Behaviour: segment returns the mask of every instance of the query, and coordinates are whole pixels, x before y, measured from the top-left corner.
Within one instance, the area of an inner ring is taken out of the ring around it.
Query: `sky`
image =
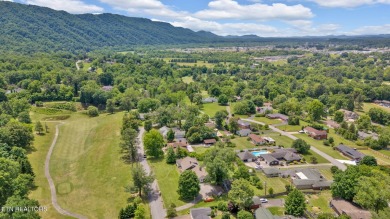
[[[154,20],[167,22],[175,26],[189,28],[195,31],[203,30],[212,32],[219,35],[244,35],[253,34],[264,37],[297,36],[351,35],[380,34],[390,34],[390,0],[7,0],[22,3],[47,7],[57,10],[63,10],[73,14],[94,13],[110,13],[119,14],[131,17],[142,17]]]

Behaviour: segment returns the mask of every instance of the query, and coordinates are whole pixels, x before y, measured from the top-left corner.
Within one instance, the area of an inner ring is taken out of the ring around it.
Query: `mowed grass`
[[[263,188],[264,189],[260,190],[260,194],[256,194],[254,195],[262,196],[264,195],[264,191],[265,187],[264,186],[264,181],[266,184],[267,193],[268,195],[268,190],[271,186],[273,188],[274,192],[274,193],[278,193],[285,192],[286,190],[285,186],[290,184],[290,183],[287,179],[278,177],[274,177],[270,178],[266,177],[262,172],[256,172],[257,176],[259,176],[260,179],[263,184]]]
[[[329,190],[325,190],[323,191],[322,191],[318,194],[306,195],[306,200],[308,200],[307,209],[308,210],[311,212],[316,213],[333,213],[333,210],[330,208],[329,203],[332,198],[331,191]]]
[[[48,210],[45,212],[39,212],[41,217],[49,219],[54,218],[62,219],[63,218],[73,218],[71,217],[67,217],[58,213],[52,205],[51,202],[51,195],[48,182],[45,177],[44,168],[45,159],[50,146],[55,134],[55,128],[56,122],[48,122],[49,132],[44,135],[35,135],[34,145],[34,149],[35,149],[32,153],[28,154],[28,158],[31,164],[35,174],[35,183],[36,187],[29,195],[29,197],[38,201],[41,206],[46,206]],[[32,118],[34,122],[46,115],[32,114]]]
[[[61,207],[70,211],[81,214],[89,218],[117,218],[120,209],[126,206],[130,194],[125,191],[125,186],[131,185],[131,165],[125,164],[121,157],[119,144],[120,140],[120,130],[123,113],[117,113],[112,115],[104,114],[94,118],[90,118],[80,113],[75,113],[60,129],[60,134],[51,159],[50,167],[50,171],[56,186],[58,194],[58,201]]]
[[[177,191],[178,187],[179,175],[180,175],[176,165],[172,164],[167,164],[165,159],[149,159],[148,161],[155,177],[158,183],[159,188],[161,192],[165,207],[166,209],[173,203],[178,207],[187,203],[183,202],[185,201],[180,200]]]
[[[390,159],[386,158],[387,157],[381,156],[381,155],[369,150],[358,150],[362,153],[366,155],[372,156],[376,158],[379,165],[390,165]],[[380,153],[379,151],[378,153]]]
[[[363,106],[363,111],[367,113],[371,108],[377,108],[382,109],[388,112],[390,112],[390,108],[384,107],[374,103],[364,103]]]
[[[203,104],[203,108],[200,110],[202,111],[206,114],[210,116],[210,117],[214,117],[217,111],[224,110],[226,110],[226,106],[221,106],[217,103],[205,103],[207,104]]]
[[[280,124],[282,123],[282,121],[278,119],[269,119],[265,117],[255,117],[254,119],[255,121],[262,122],[269,125]]]
[[[277,128],[283,131],[290,132],[297,132],[301,130],[302,130],[302,126],[306,126],[310,124],[304,121],[300,121],[300,125],[285,125],[277,126]]]
[[[340,159],[344,160],[349,159],[342,155],[336,150],[334,150],[331,146],[327,146],[323,145],[323,141],[321,140],[316,140],[310,137],[305,134],[296,134],[295,136],[306,141],[309,144],[314,147],[315,147],[320,150],[336,159]],[[335,145],[337,145],[336,143]]]

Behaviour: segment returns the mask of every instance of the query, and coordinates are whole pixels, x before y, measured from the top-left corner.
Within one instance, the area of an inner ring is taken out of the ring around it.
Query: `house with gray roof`
[[[274,113],[276,114],[267,114],[266,117],[270,119],[279,119],[285,122],[287,122],[289,117],[286,115],[278,113]]]
[[[270,178],[271,177],[277,177],[279,176],[281,172],[278,168],[272,167],[268,168],[263,168],[262,170],[265,175]]]
[[[285,148],[281,148],[279,149],[275,149],[273,153],[269,154],[271,155],[278,160],[283,160],[289,163],[296,161],[300,161],[302,159],[301,157],[294,148],[290,148],[284,149]]]
[[[270,154],[264,154],[260,155],[261,160],[266,161],[264,162],[270,166],[279,165],[279,160],[275,158],[275,157]]]
[[[238,153],[237,156],[244,162],[251,162],[257,160],[257,157],[250,152],[248,151],[243,151],[245,152]]]
[[[164,126],[160,128],[159,131],[161,135],[165,138],[166,138],[167,134],[170,129],[171,128],[166,127],[168,126]]]
[[[306,168],[304,169],[293,169],[287,170],[281,173],[282,178],[283,177],[290,177],[291,179],[292,184],[298,189],[314,189],[318,190],[325,189],[329,189],[331,184],[334,182],[332,181],[326,180],[317,169],[311,168]]]
[[[210,219],[211,212],[211,208],[207,207],[203,207],[205,208],[194,208],[190,209],[190,215],[191,219]]]
[[[238,131],[237,130],[236,134],[242,137],[246,137],[250,135],[248,134],[250,134],[253,132],[249,129],[242,129]]]
[[[238,120],[237,122],[239,127],[242,129],[250,129],[250,123],[243,120]]]
[[[218,102],[218,99],[214,97],[209,97],[205,98],[201,101],[204,103],[211,103]]]
[[[350,147],[346,146],[342,144],[341,144],[336,147],[336,150],[340,151],[342,154],[350,158],[358,163],[365,155],[357,150]]]

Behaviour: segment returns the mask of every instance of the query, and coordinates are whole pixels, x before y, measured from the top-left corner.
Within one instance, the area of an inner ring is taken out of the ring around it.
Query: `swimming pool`
[[[270,152],[266,151],[253,151],[252,154],[257,157],[263,154],[267,154]]]

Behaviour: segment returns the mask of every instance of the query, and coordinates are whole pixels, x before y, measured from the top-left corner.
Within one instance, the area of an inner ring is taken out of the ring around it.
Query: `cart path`
[[[84,216],[79,214],[68,211],[60,207],[60,206],[57,201],[56,187],[50,174],[50,160],[52,153],[57,141],[59,134],[59,126],[63,125],[64,123],[60,122],[62,123],[56,125],[56,129],[55,136],[52,142],[45,160],[45,175],[48,181],[50,189],[51,194],[51,198],[52,204],[57,211],[59,213],[63,215],[64,215],[80,219],[84,219],[88,218]]]

